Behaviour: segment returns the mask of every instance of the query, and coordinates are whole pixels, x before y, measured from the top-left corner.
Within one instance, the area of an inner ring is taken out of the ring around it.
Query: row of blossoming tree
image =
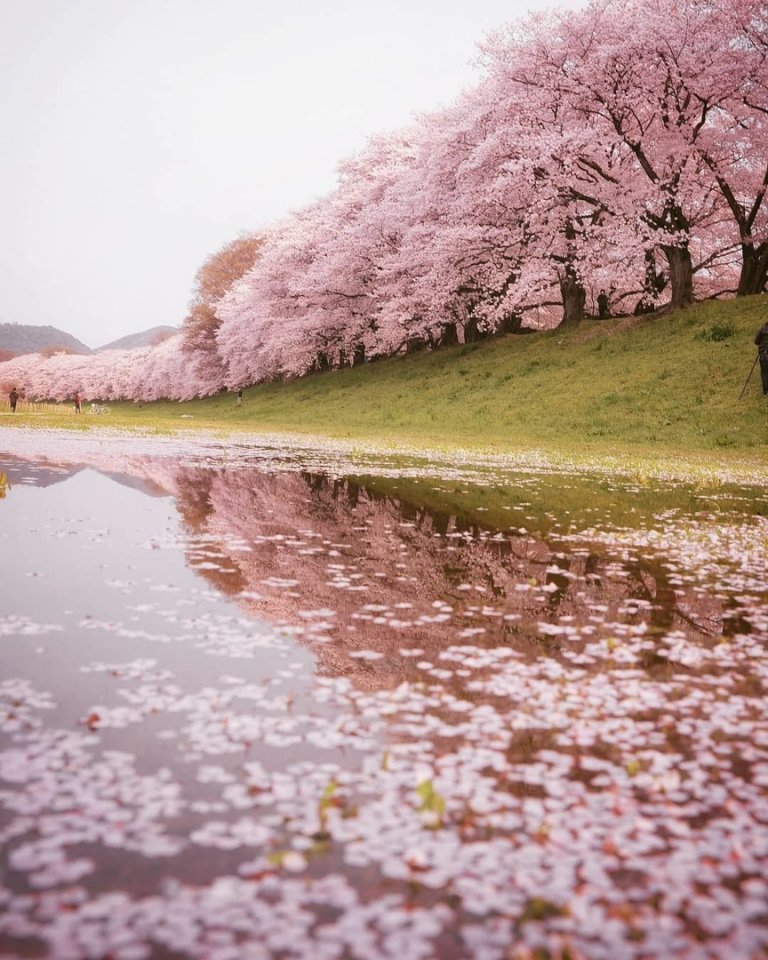
[[[607,290],[613,313],[648,312],[662,305],[683,307],[699,297],[764,293],[768,272],[768,17],[766,0],[598,0],[581,9],[537,14],[499,30],[481,45],[482,80],[449,108],[423,117],[407,129],[373,138],[362,152],[340,164],[337,189],[256,236],[241,237],[206,262],[198,275],[195,296],[181,334],[155,348],[87,357],[17,358],[0,369],[2,379],[23,381],[36,395],[58,397],[80,390],[100,398],[184,398],[406,351],[417,346],[436,346],[529,327],[576,323],[592,311],[597,290]]]

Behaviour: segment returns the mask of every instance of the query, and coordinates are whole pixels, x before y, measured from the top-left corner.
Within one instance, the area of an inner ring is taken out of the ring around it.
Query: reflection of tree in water
[[[207,522],[213,511],[210,492],[213,476],[209,471],[179,469],[174,471],[173,482],[177,507],[186,526],[204,540],[196,539],[187,554],[189,562],[198,568],[199,572],[219,590],[227,594],[239,593],[247,588],[247,581],[240,567],[219,545],[218,541],[205,542]],[[201,563],[207,564],[204,568],[199,567]]]
[[[717,599],[674,585],[663,564],[632,558],[619,562],[587,548],[484,528],[474,520],[378,493],[374,486],[307,473],[271,474],[245,470],[230,472],[180,467],[174,478],[180,513],[197,538],[189,559],[196,565],[202,556],[216,559],[216,565],[199,571],[221,591],[246,594],[240,599],[249,612],[285,627],[313,645],[324,674],[354,674],[358,681],[374,686],[395,684],[419,674],[418,660],[434,661],[450,644],[508,644],[525,656],[579,651],[587,639],[620,631],[646,628],[650,638],[675,629],[701,644],[720,632],[721,607]],[[655,655],[651,645],[643,661],[646,668],[665,669],[668,661]],[[413,657],[402,656],[401,649],[425,651]],[[381,657],[355,658],[363,650]]]

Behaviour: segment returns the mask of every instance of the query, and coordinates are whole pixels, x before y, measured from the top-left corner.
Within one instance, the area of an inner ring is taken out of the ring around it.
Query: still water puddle
[[[1,656],[0,693],[0,950],[8,955],[66,957],[346,958],[757,957],[768,951],[768,656],[768,500],[759,488],[637,484],[614,476],[467,467],[258,450],[133,449],[104,442],[45,452],[14,441],[14,454],[0,455]]]

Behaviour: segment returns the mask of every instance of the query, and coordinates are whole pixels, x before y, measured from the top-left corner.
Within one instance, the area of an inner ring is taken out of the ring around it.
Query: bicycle
[[[90,407],[90,411],[92,414],[105,415],[110,414],[112,410],[108,406],[95,403],[91,403]]]

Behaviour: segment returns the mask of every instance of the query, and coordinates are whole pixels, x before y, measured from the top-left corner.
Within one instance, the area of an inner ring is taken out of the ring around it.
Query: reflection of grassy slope
[[[510,485],[497,483],[481,486],[455,481],[436,482],[433,478],[419,479],[366,476],[360,481],[372,494],[395,497],[415,514],[422,510],[456,517],[458,522],[484,529],[505,531],[525,527],[532,535],[545,536],[552,531],[582,530],[595,525],[635,528],[649,523],[651,518],[662,512],[676,510],[690,515],[700,511],[708,513],[766,514],[768,507],[761,490],[756,488],[753,497],[747,499],[743,487],[737,490],[724,485],[709,488],[704,485],[643,483],[593,476],[538,474],[533,482],[524,474]]]
[[[768,440],[768,401],[761,396],[757,369],[742,400],[737,399],[756,354],[752,341],[757,328],[768,316],[768,297],[754,297],[736,302],[700,304],[686,311],[654,318],[586,322],[573,331],[556,330],[390,359],[350,370],[310,376],[292,383],[263,385],[246,390],[242,408],[236,408],[232,393],[185,404],[156,403],[138,408],[114,404],[109,426],[140,423],[153,426],[305,431],[345,437],[399,438],[422,443],[468,445],[513,449],[534,444],[574,451],[584,449],[641,451],[648,448],[672,450],[756,450]]]

